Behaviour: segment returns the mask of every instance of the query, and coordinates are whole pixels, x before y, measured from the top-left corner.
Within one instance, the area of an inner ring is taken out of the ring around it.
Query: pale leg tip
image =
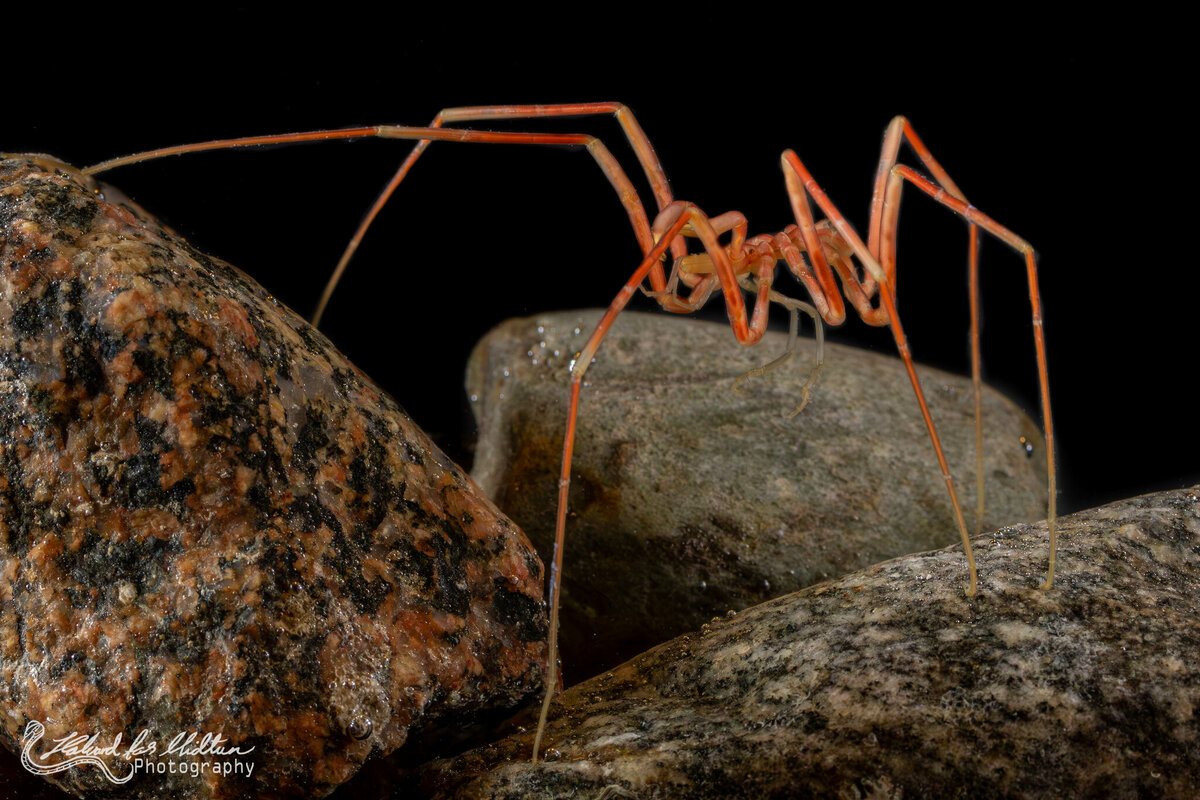
[[[1039,587],[1040,590],[1048,591],[1052,589],[1055,575],[1055,565],[1052,558],[1046,577],[1044,581]]]
[[[968,549],[968,584],[964,592],[966,597],[975,597],[977,593],[978,576],[973,557]]]

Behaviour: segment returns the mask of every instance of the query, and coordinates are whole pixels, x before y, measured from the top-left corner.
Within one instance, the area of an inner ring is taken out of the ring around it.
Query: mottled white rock
[[[1060,569],[1053,591],[1038,590],[1046,550],[1045,525],[1019,525],[977,538],[982,591],[974,598],[963,597],[960,547],[903,557],[748,609],[657,647],[612,671],[566,691],[555,704],[545,744],[552,762],[530,765],[531,731],[425,767],[409,796],[471,798],[919,798],[1194,798],[1200,796],[1200,500],[1197,487],[1134,498],[1062,519]]]
[[[753,349],[738,344],[727,326],[661,314],[622,314],[585,377],[573,474],[564,585],[563,658],[568,681],[585,677],[718,616],[894,556],[958,542],[945,485],[903,365],[898,358],[827,343],[825,366],[806,410],[789,420],[814,361],[814,341],[801,338],[793,363],[744,383],[744,395],[730,391],[737,377],[785,351],[787,335],[773,332]],[[567,403],[568,363],[596,325],[600,311],[555,313],[508,321],[490,333],[476,348],[467,374],[480,434],[473,477],[549,559]],[[986,529],[1046,516],[1045,462],[1039,428],[1008,400],[990,389],[985,394]],[[918,367],[968,518],[973,521],[975,502],[974,405],[969,378]],[[1028,456],[1022,437],[1035,448]]]

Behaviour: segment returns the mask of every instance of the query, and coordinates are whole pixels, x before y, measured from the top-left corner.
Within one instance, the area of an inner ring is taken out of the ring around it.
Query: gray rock
[[[941,547],[959,540],[945,486],[902,363],[898,358],[826,343],[825,366],[807,409],[789,420],[814,359],[814,342],[802,338],[793,362],[744,384],[744,395],[729,391],[737,377],[786,350],[786,333],[771,333],[755,348],[739,346],[727,326],[658,314],[625,313],[619,318],[588,374],[582,394],[564,572],[563,659],[568,680],[579,680],[720,615],[901,554]],[[553,532],[567,398],[568,362],[592,332],[600,311],[558,313],[508,321],[482,339],[471,360],[467,380],[481,432],[473,478],[548,559]],[[985,395],[985,463],[987,511],[984,530],[1045,517],[1046,481],[1040,429],[1007,399],[989,389]],[[969,378],[918,368],[970,522],[975,504],[974,405]],[[1034,456],[1027,455],[1021,437],[1034,444]]]
[[[961,547],[899,558],[715,621],[564,693],[554,706],[546,742],[551,763],[530,764],[531,731],[424,768],[419,796],[466,798],[922,798],[1194,798],[1200,795],[1200,588],[1200,487],[1133,498],[1062,519],[1059,575],[1053,591],[1038,590],[1046,549],[1044,524],[1014,526],[977,538],[981,580],[979,596],[963,597]]]

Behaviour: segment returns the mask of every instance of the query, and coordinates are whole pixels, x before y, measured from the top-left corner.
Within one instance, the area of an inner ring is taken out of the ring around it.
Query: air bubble
[[[558,749],[554,748],[548,748],[544,753],[543,760],[548,762],[553,761],[557,761],[562,755]]]
[[[1027,457],[1032,457],[1035,449],[1033,444],[1026,436],[1020,436],[1019,441],[1023,447]]]
[[[373,722],[368,718],[364,717],[360,717],[352,720],[349,725],[347,731],[351,737],[359,741],[369,739],[373,732]]]

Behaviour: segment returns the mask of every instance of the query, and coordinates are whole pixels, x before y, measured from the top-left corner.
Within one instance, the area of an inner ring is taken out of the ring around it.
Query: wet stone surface
[[[744,382],[742,395],[730,390],[738,377],[786,350],[787,334],[771,333],[753,349],[738,344],[727,326],[668,315],[624,313],[620,316],[591,366],[581,396],[564,569],[562,642],[565,677],[573,683],[721,615],[897,555],[948,545],[960,539],[937,462],[902,362],[896,357],[826,343],[825,365],[806,409],[790,420],[814,360],[814,341],[801,338],[792,363]],[[485,492],[529,535],[543,555],[551,552],[567,402],[568,363],[590,335],[601,311],[552,313],[505,322],[479,343],[471,360],[467,381],[481,432],[473,475]],[[1006,398],[984,387],[985,530],[1046,515],[1045,459],[1038,427]],[[975,512],[974,400],[969,378],[918,367],[970,525]]]
[[[530,764],[531,731],[429,766],[399,796],[451,798],[860,798],[1103,798],[1107,800],[1200,797],[1200,587],[1200,487],[1134,498],[1063,518],[1058,576],[1051,592],[1037,589],[1046,561],[1045,525],[1015,525],[975,539],[980,563],[980,594],[963,596],[964,565],[960,547],[902,557],[719,619],[567,691],[555,703],[546,740],[547,764]]]
[[[105,202],[104,187],[45,157],[0,160],[0,738],[16,754],[31,721],[46,726],[33,760],[56,738],[75,732],[130,744],[145,729],[164,751],[176,733],[213,733],[249,753],[254,772],[217,775],[209,769],[140,774],[118,787],[93,766],[72,767],[48,778],[79,796],[217,798],[322,796],[348,779],[366,759],[392,752],[424,726],[493,706],[513,705],[538,688],[546,655],[541,564],[526,539],[414,425],[401,409],[316,332],[243,273],[197,251],[131,203]],[[129,762],[103,757],[115,777],[130,774]],[[165,759],[188,765],[223,759],[196,755]]]

